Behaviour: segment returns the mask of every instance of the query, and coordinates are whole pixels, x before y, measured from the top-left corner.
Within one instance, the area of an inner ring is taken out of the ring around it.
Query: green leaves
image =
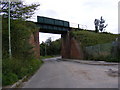
[[[29,43],[29,38],[31,34],[37,30],[36,25],[34,23],[25,21],[17,20],[11,20],[11,37],[12,55],[12,59],[9,59],[8,56],[8,28],[7,26],[8,22],[7,22],[8,20],[3,18],[3,22],[1,23],[3,23],[2,34],[2,47],[3,51],[2,49],[3,61],[3,68],[2,66],[3,72],[2,74],[3,78],[3,85],[9,85],[14,83],[18,80],[22,78],[27,75],[29,75],[36,71],[39,67],[41,65],[41,61],[40,60],[36,60],[32,51],[33,49],[31,45]]]
[[[10,15],[11,19],[20,19],[25,20],[32,17],[32,15],[33,15],[35,10],[37,10],[37,7],[41,5],[39,4],[34,4],[28,5],[24,5],[22,1],[18,2],[11,2],[10,5]],[[1,4],[2,10],[0,11],[5,19],[6,18],[8,17],[8,2],[1,2]]]
[[[46,54],[49,55],[60,55],[61,49],[61,39],[59,39],[55,41],[51,41],[51,40],[52,39],[48,38],[45,43],[43,41],[40,45],[40,55],[45,56]]]
[[[23,76],[31,74],[38,69],[41,63],[40,60],[36,60],[32,51],[33,50],[33,46],[29,44],[29,39],[31,34],[32,34],[37,30],[38,30],[35,24],[31,22],[25,21],[28,18],[32,17],[32,16],[39,5],[40,4],[24,5],[23,2],[11,2],[10,5],[11,28],[11,37],[12,55],[12,59],[9,59],[8,56],[8,22],[8,2],[1,2],[0,0],[2,10],[0,10],[2,15],[3,15],[2,30],[2,46],[3,64],[3,74],[2,72],[3,80],[3,86],[5,85],[9,85],[15,83],[17,80],[22,78]]]
[[[20,58],[25,58],[23,59],[27,58],[26,59],[28,58],[32,58],[33,57],[32,53],[34,52],[31,52],[32,48],[32,47],[29,43],[29,39],[31,34],[37,30],[37,28],[35,24],[31,22],[29,22],[18,20],[11,20],[11,41],[12,51],[13,57]],[[8,53],[8,27],[7,29],[8,24],[7,21],[8,21],[7,19],[3,19],[3,28],[2,33],[3,33],[2,37],[3,36],[2,40],[3,50],[3,57],[7,57]]]
[[[29,59],[26,61],[19,59],[11,58],[13,59],[3,59],[3,63],[2,70],[3,70],[2,75],[2,85],[4,86],[13,84],[18,81],[18,80],[23,78],[25,76],[29,76],[33,74],[41,65],[43,62],[41,60],[31,59],[32,60]]]

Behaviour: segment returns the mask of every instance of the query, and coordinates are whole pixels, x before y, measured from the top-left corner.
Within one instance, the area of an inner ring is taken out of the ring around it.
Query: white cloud
[[[45,43],[46,39],[47,39],[51,37],[52,41],[56,41],[54,40],[61,38],[61,37],[60,33],[59,35],[57,34],[53,34],[43,33],[39,33],[40,42],[41,44],[43,40]]]
[[[102,15],[105,20],[106,20],[106,23],[108,23],[108,27],[105,29],[109,32],[116,33],[118,33],[118,1],[120,0],[35,0],[31,1],[29,0],[25,0],[26,2],[33,3],[37,2],[41,4],[41,7],[40,5],[39,9],[34,16],[34,18],[32,20],[36,21],[37,15],[40,16],[44,16],[59,19],[69,21],[77,25],[78,24],[87,25],[87,29],[94,30],[94,23],[93,23],[95,18],[101,19],[100,18]]]

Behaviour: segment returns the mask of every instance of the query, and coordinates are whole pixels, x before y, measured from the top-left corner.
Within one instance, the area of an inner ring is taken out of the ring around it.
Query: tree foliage
[[[25,19],[23,20],[30,18],[31,18],[38,6],[40,6],[40,4],[35,4],[27,5],[23,4],[23,1],[18,1],[20,2],[10,2],[10,15],[11,19]],[[1,8],[1,11],[0,11],[5,19],[6,18],[8,17],[8,2],[4,2],[0,1],[1,5],[0,4]]]
[[[12,57],[10,60],[8,56],[9,55],[8,50],[9,45],[8,42],[9,42],[8,35],[8,3],[6,2],[0,2],[2,4],[0,4],[2,8],[2,12],[1,12],[3,17],[2,18],[2,56],[3,62],[2,70],[3,68],[2,77],[2,85],[10,85],[14,83],[18,80],[24,78],[22,77],[27,76],[31,74],[36,71],[39,67],[41,63],[41,61],[39,60],[34,60],[36,59],[32,51],[33,50],[33,46],[29,44],[29,39],[31,35],[32,34],[37,30],[38,30],[36,26],[33,22],[27,21],[25,21],[26,19],[31,17],[34,13],[34,12],[39,5],[40,4],[33,4],[28,6],[23,4],[23,2],[11,2],[10,12],[11,20],[10,24],[11,34],[11,41]]]
[[[28,5],[24,5],[23,1],[20,0],[19,2],[10,2],[10,13],[11,23],[10,21],[11,28],[10,26],[11,32],[11,38],[12,54],[16,57],[24,57],[25,54],[26,55],[31,55],[29,54],[30,52],[31,46],[29,44],[28,40],[31,34],[37,29],[36,25],[31,22],[23,21],[31,17],[34,13],[34,12],[40,4],[34,4]],[[1,13],[3,17],[2,16],[3,20],[2,29],[3,29],[2,34],[3,32],[3,56],[7,56],[8,52],[8,41],[9,43],[8,34],[8,9],[9,7],[8,2],[2,1],[0,1],[1,5],[0,3],[1,9]],[[30,48],[29,49],[29,50],[26,49]],[[21,56],[22,54],[23,56]]]
[[[32,33],[37,30],[36,25],[34,23],[30,22],[23,21],[19,20],[12,20],[11,23],[11,43],[12,53],[13,57],[20,58],[24,58],[24,59],[32,56],[30,55],[33,54],[29,51],[33,48],[32,47],[29,43],[29,38]],[[3,35],[1,36],[3,36],[2,40],[3,52],[3,57],[7,57],[8,55],[8,46],[9,48],[8,44],[9,46],[8,41],[9,40],[8,37],[9,37],[8,34],[8,25],[7,21],[8,23],[7,19],[3,19],[3,23],[2,26],[3,24],[3,29],[2,31]]]
[[[48,38],[46,41],[41,43],[40,46],[40,54],[41,56],[50,55],[60,55],[61,51],[61,39],[55,40],[57,41],[52,41],[51,38]]]

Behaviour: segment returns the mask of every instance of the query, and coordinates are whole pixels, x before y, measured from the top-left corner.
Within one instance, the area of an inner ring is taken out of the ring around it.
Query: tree
[[[36,30],[37,30],[37,28],[35,24],[31,22],[26,22],[25,20],[31,17],[34,13],[34,12],[40,4],[36,4],[26,5],[23,4],[23,1],[19,1],[21,2],[11,2],[10,5],[10,12],[11,24],[10,29],[11,27],[11,39],[12,53],[14,57],[23,57],[24,59],[24,55],[32,55],[30,54],[29,54],[31,49],[31,46],[29,44],[29,38],[32,33]],[[1,8],[0,12],[2,16],[3,20],[2,24],[3,26],[2,30],[3,38],[2,37],[3,45],[3,56],[7,57],[8,53],[8,19],[7,21],[8,15],[8,2],[2,1],[0,1],[1,5],[0,3]],[[25,56],[26,58],[28,57],[26,56]]]
[[[18,20],[11,20],[11,40],[12,52],[12,56],[16,58],[28,58],[32,56],[32,53],[30,52],[32,49],[32,47],[29,43],[29,39],[31,34],[37,30],[37,28],[35,24],[31,22],[29,22]],[[7,19],[3,19],[2,26],[3,24],[2,28],[3,26],[2,31],[2,43],[3,45],[2,44],[3,54],[3,58],[8,56],[8,25],[7,21],[8,21]]]
[[[50,36],[45,42],[48,46],[50,45],[52,41]]]
[[[29,18],[31,18],[34,13],[34,11],[38,8],[36,7],[40,6],[40,4],[36,4],[26,5],[23,4],[23,1],[18,1],[20,2],[10,2],[10,15],[11,19],[21,19],[25,20]],[[8,2],[6,2],[0,1],[1,5],[0,3],[1,10],[0,11],[3,17],[6,18],[8,17]]]
[[[1,13],[3,17],[2,24],[2,52],[3,58],[2,56],[3,62],[2,61],[3,65],[2,80],[2,85],[10,85],[14,83],[18,80],[24,78],[22,77],[27,76],[34,72],[37,68],[39,68],[40,63],[39,61],[41,60],[35,60],[36,58],[35,59],[33,51],[33,47],[29,42],[30,36],[37,30],[38,30],[37,26],[32,22],[28,21],[25,21],[26,19],[31,17],[34,13],[34,9],[35,11],[38,5],[34,4],[28,6],[23,4],[23,2],[13,2],[9,3],[11,4],[10,10],[11,14],[11,26],[10,24],[11,32],[11,41],[12,53],[12,57],[10,60],[8,57],[8,3],[6,2],[0,2],[1,3],[0,6],[2,7],[2,11]]]
[[[43,41],[40,45],[40,54],[41,56],[45,56],[45,45],[46,45]]]
[[[49,38],[44,42],[46,43],[42,42],[40,45],[40,54],[41,56],[45,56],[46,52],[47,54],[48,55],[60,55],[61,47],[61,39],[55,40],[57,41],[52,41],[51,38]]]

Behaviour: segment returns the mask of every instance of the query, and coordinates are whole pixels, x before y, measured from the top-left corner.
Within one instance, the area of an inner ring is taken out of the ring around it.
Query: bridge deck
[[[49,33],[53,33],[60,34],[65,33],[70,30],[70,26],[68,21],[65,21],[51,18],[41,16],[37,16],[37,20],[36,24],[40,29],[39,30],[40,32]]]
[[[39,32],[49,33],[53,33],[57,34],[68,33],[66,32],[70,31],[70,27],[66,27],[54,25],[47,24],[43,24],[36,22],[35,24],[38,26],[39,30]]]

